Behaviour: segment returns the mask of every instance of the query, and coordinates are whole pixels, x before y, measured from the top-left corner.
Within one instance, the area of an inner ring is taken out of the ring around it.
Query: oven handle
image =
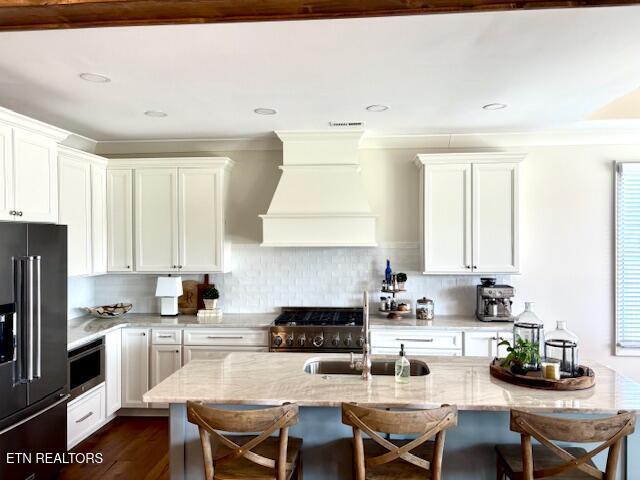
[[[104,350],[104,346],[102,343],[101,345],[97,345],[97,346],[90,349],[77,354],[74,354],[70,355],[68,359],[69,363],[73,362],[74,361],[85,357],[96,352]]]
[[[36,342],[33,378],[37,379],[41,378],[42,357],[41,352],[42,343],[41,324],[41,256],[31,256],[35,270],[34,274],[35,278],[35,286],[32,301],[34,302],[33,309],[35,317],[35,329],[36,327],[35,342]]]

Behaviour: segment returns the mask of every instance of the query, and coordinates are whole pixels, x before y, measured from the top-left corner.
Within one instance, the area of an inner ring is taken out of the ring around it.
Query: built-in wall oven
[[[78,396],[105,381],[105,368],[104,339],[99,339],[72,350],[68,352],[68,364],[70,388],[70,393],[73,399]]]

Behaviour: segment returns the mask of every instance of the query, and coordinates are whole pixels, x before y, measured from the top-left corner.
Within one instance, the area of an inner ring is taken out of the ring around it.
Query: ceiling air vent
[[[345,122],[329,122],[329,126],[335,128],[363,128],[365,124],[363,121],[347,121]]]

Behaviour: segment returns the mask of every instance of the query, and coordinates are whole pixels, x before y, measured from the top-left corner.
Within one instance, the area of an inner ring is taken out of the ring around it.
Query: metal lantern
[[[546,335],[545,348],[545,360],[558,362],[560,366],[560,373],[561,377],[573,377],[577,375],[579,365],[578,352],[578,340],[577,336],[568,330],[564,321],[558,321],[556,330],[551,332]]]

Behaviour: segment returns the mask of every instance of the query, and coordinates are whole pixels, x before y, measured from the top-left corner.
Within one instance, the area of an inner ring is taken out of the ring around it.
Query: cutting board
[[[178,298],[178,309],[181,314],[190,315],[196,315],[198,308],[197,304],[198,300],[198,282],[194,280],[186,280],[182,282],[183,291],[183,295]]]
[[[203,283],[198,284],[197,287],[197,310],[204,309],[204,305],[202,296],[203,292],[206,288],[211,286],[215,286],[214,284],[210,284],[209,281],[209,274],[204,274],[204,279]]]

